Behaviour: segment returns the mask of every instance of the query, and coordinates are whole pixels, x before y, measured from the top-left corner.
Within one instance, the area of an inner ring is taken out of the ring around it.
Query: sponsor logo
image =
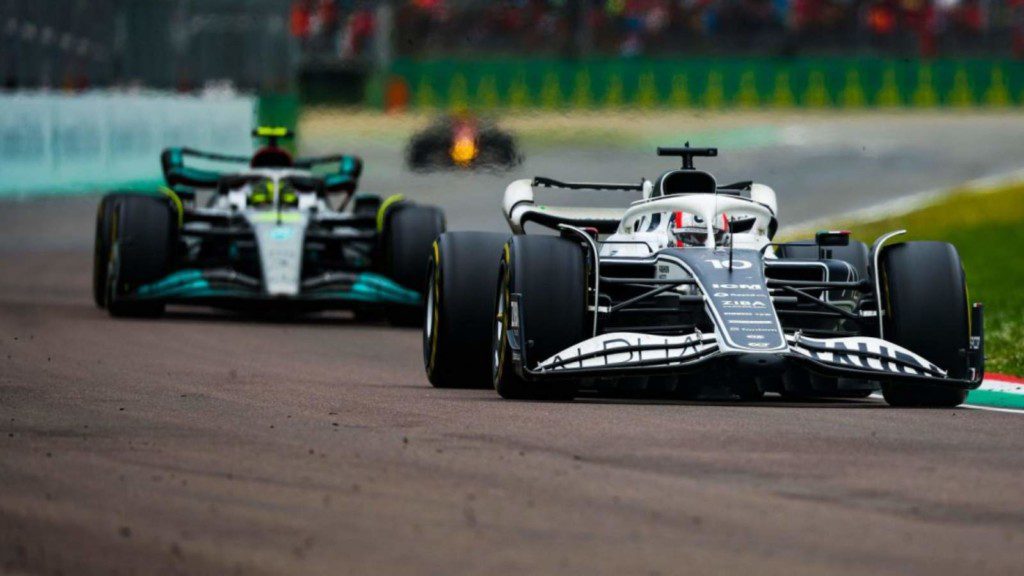
[[[767,304],[761,301],[739,300],[721,300],[721,306],[725,307],[740,308],[767,308]]]
[[[716,283],[712,285],[714,289],[730,290],[734,290],[738,289],[741,290],[762,291],[762,284],[735,284],[731,283],[721,284]]]

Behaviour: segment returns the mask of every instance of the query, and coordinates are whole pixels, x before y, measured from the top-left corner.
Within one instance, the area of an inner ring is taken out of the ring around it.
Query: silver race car
[[[268,142],[250,158],[220,155],[179,148],[166,150],[161,157],[167,186],[154,194],[118,192],[106,195],[99,205],[96,228],[93,284],[95,303],[116,316],[155,316],[168,304],[191,304],[239,309],[305,312],[333,308],[372,313],[380,309],[396,324],[413,324],[421,322],[426,264],[433,240],[445,230],[445,218],[440,208],[415,204],[398,195],[386,198],[355,193],[363,162],[358,157],[343,155],[295,160],[278,142],[291,134],[282,128],[259,128],[253,135]],[[227,162],[235,168],[216,170]]]
[[[956,406],[981,383],[984,369],[982,305],[968,303],[964,273],[955,246],[936,242],[892,242],[902,231],[885,234],[869,248],[843,231],[822,231],[812,240],[779,244],[772,242],[779,222],[776,195],[770,187],[749,181],[721,186],[711,174],[693,168],[694,156],[717,156],[717,149],[659,148],[659,155],[682,157],[682,167],[640,184],[567,183],[541,177],[513,182],[505,191],[503,209],[513,234],[449,231],[433,244],[424,335],[424,359],[429,380],[437,387],[492,385],[502,397],[521,399],[572,399],[581,387],[646,389],[689,399],[715,385],[742,399],[755,400],[768,391],[790,396],[866,396],[880,388],[889,404],[903,406]],[[534,200],[536,189],[622,190],[640,196],[625,209],[577,208],[541,205]],[[539,225],[558,234],[526,234],[527,225]]]

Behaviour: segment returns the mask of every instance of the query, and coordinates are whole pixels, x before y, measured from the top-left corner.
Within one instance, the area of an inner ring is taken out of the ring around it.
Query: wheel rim
[[[508,288],[507,270],[503,267],[501,271],[501,281],[499,285],[496,308],[495,329],[492,350],[492,379],[496,384],[500,377],[504,362],[504,358],[506,346],[506,323],[508,300],[507,302]]]
[[[437,275],[436,266],[432,259],[429,267],[428,282],[425,312],[426,316],[424,322],[424,358],[428,371],[432,370],[436,359],[437,337],[438,339],[437,330],[438,313],[439,309],[437,299],[438,295],[437,286],[438,280]]]

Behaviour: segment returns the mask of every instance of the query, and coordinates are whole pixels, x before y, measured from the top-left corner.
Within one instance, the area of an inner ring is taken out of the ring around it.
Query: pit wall
[[[0,197],[102,191],[116,188],[153,187],[161,180],[159,156],[163,148],[170,146],[187,146],[227,153],[250,153],[252,149],[251,131],[258,107],[255,96],[194,97],[157,93],[127,94],[98,92],[79,95],[40,93],[0,93]]]
[[[1024,62],[1009,60],[943,60],[923,61],[852,58],[808,58],[786,59],[697,58],[614,60],[468,59],[396,60],[390,75],[379,88],[368,92],[369,103],[391,109],[535,109],[666,108],[936,108],[1004,108],[1024,105]]]

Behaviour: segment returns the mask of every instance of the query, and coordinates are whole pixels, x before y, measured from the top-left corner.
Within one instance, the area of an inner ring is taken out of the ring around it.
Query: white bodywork
[[[771,220],[777,217],[777,201],[775,192],[768,186],[756,183],[750,185],[750,199],[728,194],[700,193],[678,193],[666,196],[654,196],[651,182],[644,180],[642,198],[627,208],[575,207],[541,205],[536,202],[533,180],[521,179],[508,184],[503,197],[503,211],[512,231],[518,234],[525,233],[524,226],[533,214],[576,226],[583,220],[618,223],[617,231],[602,240],[601,256],[632,257],[647,256],[675,243],[671,227],[673,213],[683,212],[700,216],[708,229],[708,247],[714,248],[714,234],[711,226],[724,214],[731,221],[754,217],[755,222],[748,232],[732,234],[734,247],[760,250],[770,243],[768,232]],[[770,248],[765,257],[775,257]]]
[[[266,179],[258,182],[249,181],[214,198],[212,204],[203,211],[218,213],[240,213],[250,225],[256,236],[263,274],[263,284],[269,296],[292,297],[300,293],[302,258],[306,228],[315,215],[336,213],[325,199],[317,195],[315,191],[304,191],[292,189],[298,199],[296,205],[282,206],[282,179],[295,176],[308,177],[312,174],[307,170],[285,169],[252,169],[241,175]],[[270,202],[257,205],[250,204],[256,186],[269,184]],[[197,229],[210,228],[210,223],[200,222],[187,222],[186,227]]]

